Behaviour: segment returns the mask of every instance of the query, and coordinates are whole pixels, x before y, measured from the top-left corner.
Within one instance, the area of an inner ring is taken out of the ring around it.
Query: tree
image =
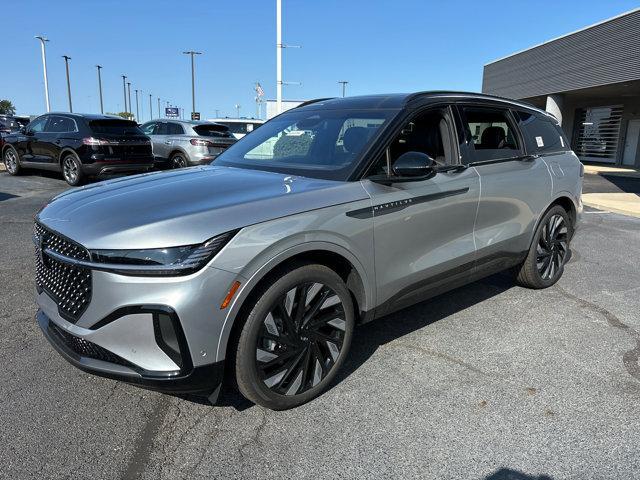
[[[15,115],[15,107],[10,100],[0,100],[0,114],[7,115]]]

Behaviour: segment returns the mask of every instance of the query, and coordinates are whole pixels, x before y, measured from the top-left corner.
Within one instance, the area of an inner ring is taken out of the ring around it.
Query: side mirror
[[[434,173],[436,164],[433,158],[423,152],[410,151],[401,155],[395,162],[393,166],[393,172],[396,176],[403,177],[426,177]]]

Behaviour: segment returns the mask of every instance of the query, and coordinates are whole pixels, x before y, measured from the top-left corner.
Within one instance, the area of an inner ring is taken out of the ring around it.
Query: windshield
[[[346,180],[355,167],[360,155],[379,130],[396,112],[388,110],[303,110],[288,112],[278,116],[263,125],[250,135],[246,136],[218,157],[214,164],[243,168],[272,171],[316,178],[335,180]]]
[[[120,135],[145,135],[135,122],[127,120],[106,119],[104,120],[95,120],[88,122],[93,133],[97,134]]]

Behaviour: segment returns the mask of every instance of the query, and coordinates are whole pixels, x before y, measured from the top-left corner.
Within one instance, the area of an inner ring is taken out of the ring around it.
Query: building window
[[[573,149],[582,161],[591,161],[609,163],[615,163],[617,158],[621,119],[624,106],[618,105],[583,109],[579,109],[576,114],[577,124],[575,140]]]

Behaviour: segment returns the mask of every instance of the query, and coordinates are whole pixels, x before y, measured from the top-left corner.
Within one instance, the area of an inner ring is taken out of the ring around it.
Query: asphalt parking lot
[[[427,478],[541,480],[547,479],[636,478],[640,477],[640,275],[640,219],[590,210],[585,215],[572,245],[572,257],[559,284],[542,292],[517,288],[507,276],[495,276],[356,329],[350,360],[336,384],[319,399],[292,411],[271,412],[247,403],[238,396],[226,392],[219,407],[155,393],[80,372],[64,361],[43,338],[34,320],[31,229],[33,215],[47,199],[67,186],[53,174],[12,177],[0,171],[0,283],[0,363],[0,478],[169,478]]]

